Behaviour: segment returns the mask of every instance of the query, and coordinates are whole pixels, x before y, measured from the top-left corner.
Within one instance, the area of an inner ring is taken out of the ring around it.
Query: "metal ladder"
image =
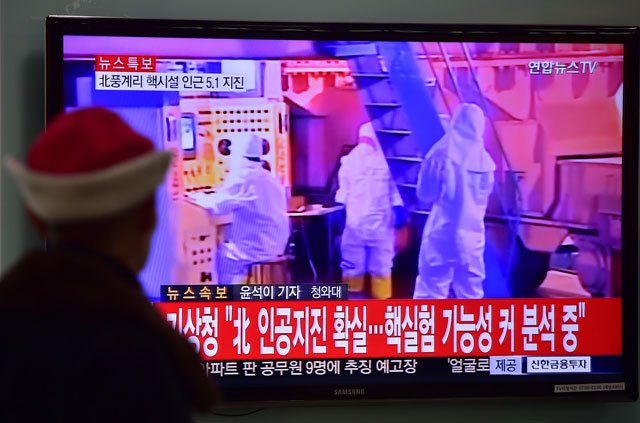
[[[355,82],[368,114],[374,126],[396,184],[405,203],[411,210],[416,209],[418,201],[415,194],[417,177],[422,158],[428,150],[444,133],[439,115],[432,103],[428,99],[436,85],[427,86],[410,44],[402,42],[377,42],[379,43],[340,44],[335,47],[335,55],[348,61]]]

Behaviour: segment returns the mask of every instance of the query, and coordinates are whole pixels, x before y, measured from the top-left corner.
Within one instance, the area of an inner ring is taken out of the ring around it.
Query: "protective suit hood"
[[[448,142],[449,157],[451,161],[472,171],[479,172],[488,172],[495,171],[496,167],[493,160],[485,148],[483,136],[486,123],[486,118],[481,108],[474,104],[462,103],[455,112],[448,129],[448,133],[445,136]]]
[[[481,108],[475,104],[463,103],[457,109],[454,113],[451,123],[452,131],[456,133],[458,136],[468,140],[481,142],[482,140],[486,122],[484,114]]]
[[[359,127],[358,136],[359,141],[357,146],[352,151],[349,155],[350,160],[366,160],[368,165],[386,167],[387,163],[376,133],[372,123],[370,122],[366,122]],[[367,142],[363,142],[363,138],[367,138],[371,141],[373,145]]]
[[[243,146],[244,154],[243,154],[245,158],[260,158],[262,154],[263,150],[263,139],[259,137],[254,134],[250,134],[249,137],[244,140],[245,145]]]
[[[250,133],[241,133],[235,135],[232,140],[232,144],[230,148],[231,152],[228,161],[229,172],[226,176],[225,181],[225,185],[233,184],[246,177],[247,172],[262,167],[261,162],[255,162],[248,160],[251,158],[260,158],[262,151],[262,138]]]

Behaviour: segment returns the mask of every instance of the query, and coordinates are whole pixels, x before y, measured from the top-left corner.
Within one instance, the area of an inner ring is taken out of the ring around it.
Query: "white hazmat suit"
[[[457,298],[482,298],[484,294],[482,285],[485,277],[484,253],[485,245],[485,232],[484,219],[490,194],[493,190],[496,165],[484,147],[483,134],[485,126],[485,117],[481,108],[472,104],[461,104],[455,112],[446,134],[427,153],[422,163],[418,180],[417,196],[420,200],[434,203],[424,228],[419,258],[419,270],[414,293],[414,299],[445,299],[452,287]]]
[[[209,206],[210,213],[219,215],[232,214],[233,220],[229,232],[228,241],[223,244],[218,253],[218,284],[237,284],[246,282],[251,264],[276,258],[284,253],[290,232],[285,190],[272,174],[263,168],[260,158],[262,154],[262,139],[252,134],[246,137],[236,140],[232,146],[231,172],[223,187],[215,195],[215,199]]]
[[[378,299],[385,299],[391,297],[391,273],[394,255],[394,206],[403,206],[402,201],[377,138],[372,123],[364,123],[359,130],[359,143],[349,154],[342,158],[338,176],[339,188],[335,196],[335,201],[346,206],[346,222],[341,242],[342,267],[343,281],[348,284],[350,292],[357,293],[363,290],[366,272],[371,276],[372,296]]]

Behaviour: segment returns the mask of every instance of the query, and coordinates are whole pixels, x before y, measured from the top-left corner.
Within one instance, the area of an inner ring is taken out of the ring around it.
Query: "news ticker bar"
[[[344,284],[306,284],[292,285],[285,285],[161,285],[161,302],[192,302],[245,301],[273,301],[318,300],[348,300],[348,286]]]
[[[443,358],[445,357],[412,359],[402,358],[351,359],[307,360],[206,361],[201,364],[208,375],[219,377],[270,377],[335,376],[406,375],[451,377],[455,378],[468,376],[528,376],[582,374],[615,374],[621,372],[621,356],[602,356],[510,357],[493,357]]]
[[[542,357],[620,355],[622,351],[621,330],[621,306],[619,298],[601,299],[509,299],[416,301],[412,300],[268,301],[192,302],[160,302],[155,305],[167,322],[192,344],[203,360],[251,360],[355,358],[364,359],[380,357],[399,358],[499,356],[538,356]],[[254,290],[253,286],[235,287],[239,290]]]

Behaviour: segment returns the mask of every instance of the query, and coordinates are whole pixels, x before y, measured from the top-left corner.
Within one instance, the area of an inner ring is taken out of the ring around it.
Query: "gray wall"
[[[1,156],[11,153],[22,157],[30,141],[43,125],[43,54],[44,16],[52,14],[94,15],[126,17],[267,20],[342,21],[464,23],[597,24],[640,25],[640,0],[530,0],[526,2],[514,0],[414,0],[252,0],[223,2],[216,0],[176,0],[169,2],[150,0],[0,0],[1,62]],[[599,404],[587,403],[559,404],[548,401],[522,402],[507,401],[479,402],[456,402],[431,403],[424,405],[353,407],[270,409],[249,417],[236,419],[249,422],[341,422],[380,421],[485,422],[640,422],[640,406],[636,404]],[[35,244],[35,237],[23,216],[23,211],[13,185],[4,176],[1,180],[1,265],[5,269],[27,248]],[[202,421],[218,420],[203,416]]]

